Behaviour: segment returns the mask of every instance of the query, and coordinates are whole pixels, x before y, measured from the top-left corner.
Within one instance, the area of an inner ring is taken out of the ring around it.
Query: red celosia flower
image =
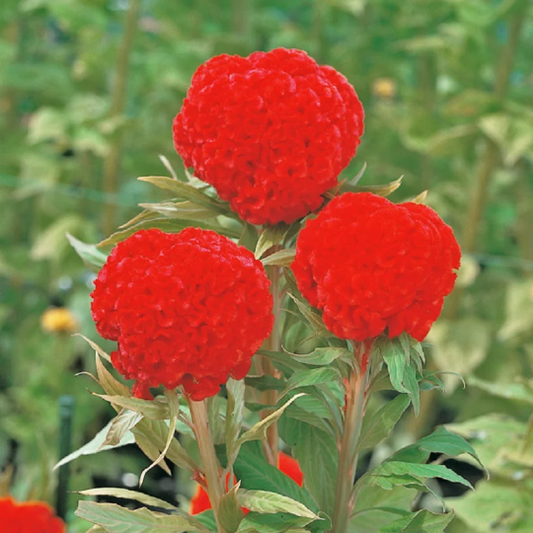
[[[128,379],[138,380],[133,390],[137,396],[150,398],[148,388],[162,385],[168,389],[182,385],[193,400],[198,401],[217,393],[221,384],[231,377],[242,379],[249,369],[252,357],[271,330],[273,324],[272,305],[268,279],[261,263],[245,248],[214,232],[195,228],[188,228],[177,234],[169,234],[156,229],[140,231],[116,246],[96,279],[93,293],[92,312],[98,332],[105,338],[118,341],[118,350],[111,354],[113,366]]]
[[[410,202],[396,205],[384,198],[368,193],[346,193],[334,199],[314,220],[309,220],[298,237],[295,260],[292,265],[299,289],[312,305],[322,310],[325,325],[338,337],[360,341],[378,336],[387,328],[390,339],[405,331],[421,342],[441,312],[444,298],[453,288],[456,277],[454,271],[460,265],[460,250],[451,229],[428,207]]]
[[[241,218],[255,224],[290,223],[319,207],[323,201],[322,194],[336,185],[338,175],[354,156],[363,131],[363,108],[354,90],[345,77],[329,66],[320,66],[303,51],[279,48],[268,52],[256,52],[247,57],[223,55],[212,58],[197,69],[180,113],[175,118],[173,129],[175,147],[188,167],[194,167],[197,176],[215,187],[221,198],[228,201]]]
[[[65,533],[66,530],[64,522],[59,518],[55,516],[53,511],[46,503],[40,502],[33,502],[19,503],[9,497],[0,499],[0,515],[1,529],[2,533]]]
[[[303,486],[303,474],[300,468],[297,460],[280,451],[278,458],[278,466],[279,470],[288,476],[300,486]],[[198,484],[194,495],[191,501],[190,513],[193,515],[203,512],[203,511],[211,509],[211,504],[207,493],[202,486]],[[245,509],[243,509],[244,513],[249,512]],[[227,482],[229,479],[229,473],[228,475]]]

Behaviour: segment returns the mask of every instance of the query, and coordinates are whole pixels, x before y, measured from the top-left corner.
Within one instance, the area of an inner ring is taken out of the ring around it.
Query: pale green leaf
[[[267,513],[287,512],[293,515],[308,518],[315,520],[320,519],[317,515],[300,502],[283,495],[272,492],[257,490],[240,490],[237,494],[240,505],[248,509],[262,514]]]

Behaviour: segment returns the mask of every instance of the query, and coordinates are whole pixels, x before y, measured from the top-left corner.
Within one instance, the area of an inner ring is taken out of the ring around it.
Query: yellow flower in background
[[[373,82],[372,87],[372,91],[374,95],[381,98],[390,99],[395,98],[397,90],[396,84],[394,80],[390,78],[378,78]]]
[[[53,307],[45,310],[41,317],[41,326],[44,331],[50,333],[71,333],[77,330],[77,321],[72,313],[69,309],[60,307]]]

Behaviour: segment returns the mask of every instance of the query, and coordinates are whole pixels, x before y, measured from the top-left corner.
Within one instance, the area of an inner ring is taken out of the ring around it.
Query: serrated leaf
[[[235,380],[231,378],[227,382],[226,387],[228,396],[228,400],[226,406],[226,424],[225,428],[226,446],[226,452],[228,463],[227,469],[231,469],[235,460],[238,450],[237,442],[241,428],[244,412],[244,407],[245,385],[243,380]]]
[[[107,260],[107,256],[97,248],[96,244],[87,244],[76,238],[69,233],[65,233],[70,244],[83,261],[88,268],[97,273],[103,266]]]
[[[294,248],[280,250],[268,256],[261,259],[264,266],[290,266],[294,260],[296,252]]]
[[[363,420],[363,424],[361,434],[358,445],[358,450],[364,450],[373,448],[389,435],[391,431],[395,426],[411,402],[409,398],[406,394],[400,394],[391,401],[387,402],[381,409],[371,417],[366,416]]]
[[[144,416],[140,413],[124,409],[111,421],[111,425],[104,441],[102,447],[107,445],[111,446],[115,446],[123,439],[124,435],[138,423]]]
[[[144,508],[138,509],[133,511],[115,504],[80,501],[75,515],[90,522],[101,526],[109,533],[157,533],[208,532],[204,525],[193,518],[185,515],[175,515],[158,513]]]
[[[286,512],[296,516],[308,518],[315,520],[320,519],[317,515],[300,502],[280,494],[272,492],[260,490],[240,490],[237,495],[240,505],[248,509],[259,513],[266,514],[281,512]]]
[[[259,237],[254,254],[256,259],[260,259],[272,246],[275,246],[282,242],[288,230],[288,226],[282,222],[274,226],[268,226],[264,228]]]
[[[113,488],[104,487],[100,488],[96,488],[80,491],[78,491],[78,494],[95,497],[102,496],[106,496],[120,499],[133,500],[149,506],[172,510],[177,510],[177,507],[161,499],[136,491],[120,488]]]
[[[129,432],[125,433],[120,441],[115,445],[110,445],[102,446],[111,426],[112,422],[111,420],[103,429],[99,431],[95,437],[89,442],[77,450],[63,458],[54,466],[54,470],[84,455],[91,455],[110,449],[121,447],[135,442],[133,435]]]

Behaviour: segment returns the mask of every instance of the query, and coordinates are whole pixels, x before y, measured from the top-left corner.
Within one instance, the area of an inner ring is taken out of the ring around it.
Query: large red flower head
[[[194,167],[197,176],[215,187],[220,197],[228,202],[241,218],[255,224],[290,223],[319,207],[323,201],[322,194],[336,185],[338,176],[354,156],[363,131],[363,108],[354,90],[345,77],[329,66],[320,66],[303,51],[279,48],[268,52],[256,52],[247,57],[223,55],[212,58],[197,69],[181,111],[174,120],[173,129],[175,147],[188,167]]]
[[[113,366],[128,379],[138,380],[133,392],[138,396],[149,397],[148,387],[163,386],[170,390],[182,384],[193,400],[199,401],[216,393],[229,376],[242,380],[249,369],[252,357],[271,330],[273,324],[272,305],[268,279],[260,262],[247,250],[215,232],[189,227],[175,235],[156,230],[141,230],[116,246],[96,279],[93,293],[92,312],[98,332],[105,338],[118,341],[118,350],[111,354]]]
[[[59,518],[55,516],[53,511],[46,503],[40,502],[33,502],[19,503],[9,497],[0,499],[0,530],[4,533],[65,533],[66,530],[64,522]]]
[[[278,469],[289,477],[301,487],[303,484],[303,474],[300,468],[297,460],[282,452],[278,453]],[[198,514],[204,511],[212,508],[209,497],[207,493],[199,483],[196,488],[196,492],[191,500],[191,504],[190,513],[193,515]],[[226,481],[229,481],[229,473]],[[247,513],[247,509],[242,510]]]
[[[433,210],[423,205],[410,202],[396,205],[384,198],[368,193],[345,193],[331,201],[314,220],[309,220],[298,237],[295,260],[292,265],[299,289],[312,305],[322,310],[324,323],[338,337],[360,341],[378,336],[387,328],[390,339],[405,332],[422,341],[441,312],[444,298],[453,288],[460,262],[460,250],[452,231]]]

